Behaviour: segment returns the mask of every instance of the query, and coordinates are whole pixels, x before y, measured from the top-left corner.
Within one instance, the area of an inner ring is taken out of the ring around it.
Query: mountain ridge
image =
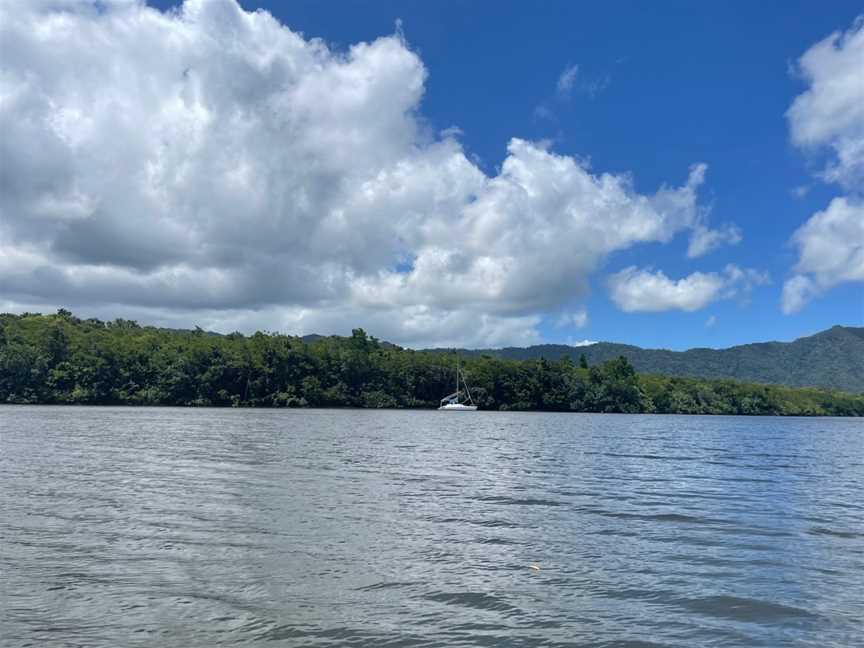
[[[701,378],[726,378],[761,383],[786,385],[794,387],[819,387],[857,393],[864,393],[864,328],[836,325],[828,329],[787,342],[774,341],[749,343],[720,349],[697,347],[682,351],[651,349],[615,342],[599,342],[584,346],[549,344],[493,349],[458,349],[459,353],[469,357],[484,355],[505,359],[526,360],[543,358],[554,361],[567,357],[576,362],[583,354],[590,365],[600,363],[624,355],[638,372]],[[429,352],[449,352],[453,349],[424,349]]]

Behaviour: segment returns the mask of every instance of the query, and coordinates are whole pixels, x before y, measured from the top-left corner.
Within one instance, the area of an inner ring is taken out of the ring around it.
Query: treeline
[[[419,408],[437,407],[440,398],[453,390],[454,362],[453,354],[407,350],[381,342],[357,328],[350,337],[324,337],[307,343],[297,337],[269,333],[217,335],[200,330],[180,331],[141,326],[130,320],[80,319],[62,309],[56,314],[0,315],[0,402],[24,404],[106,404],[208,406]],[[732,381],[638,375],[624,357],[588,367],[586,362],[533,360],[518,361],[483,356],[465,359],[463,366],[474,401],[483,409],[646,413],[823,415],[864,416],[864,396],[822,390],[748,384]]]

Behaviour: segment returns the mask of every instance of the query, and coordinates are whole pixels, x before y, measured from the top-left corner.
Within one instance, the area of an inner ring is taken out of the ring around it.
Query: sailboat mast
[[[459,383],[459,359],[458,352],[457,350],[456,357],[457,361],[456,366],[456,378],[455,382],[456,390],[455,388],[457,402],[458,401]]]

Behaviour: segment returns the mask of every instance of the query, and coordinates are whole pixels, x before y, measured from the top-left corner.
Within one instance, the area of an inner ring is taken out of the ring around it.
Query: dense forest
[[[128,320],[81,319],[62,309],[56,314],[0,315],[0,403],[171,405],[198,406],[436,408],[441,397],[452,391],[455,361],[452,353],[407,350],[381,342],[357,328],[350,337],[323,337],[312,340],[272,333],[215,335],[202,330],[182,331],[145,327]],[[624,357],[589,366],[587,360],[509,360],[482,355],[465,359],[463,368],[474,400],[482,409],[647,413],[827,415],[864,415],[864,395],[715,380],[639,375]]]
[[[583,353],[590,364],[598,364],[624,355],[639,373],[646,373],[707,378],[729,378],[740,381],[798,386],[820,387],[858,393],[864,392],[864,327],[835,326],[830,329],[789,342],[765,342],[735,346],[723,349],[697,348],[684,351],[675,351],[660,349],[646,349],[630,345],[607,342],[600,342],[583,347],[547,344],[524,348],[516,347],[482,350],[459,350],[462,356],[483,355],[516,360],[545,358],[553,361],[568,356],[575,362]]]

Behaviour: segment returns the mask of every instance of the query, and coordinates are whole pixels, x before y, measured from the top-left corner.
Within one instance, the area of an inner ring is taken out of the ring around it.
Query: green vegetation
[[[143,327],[129,320],[81,320],[63,309],[55,315],[0,315],[0,403],[37,403],[294,407],[325,406],[433,408],[439,398],[451,391],[454,367],[452,354],[406,350],[379,341],[357,328],[350,337],[319,337],[309,340],[277,334],[217,335],[198,330],[182,331]],[[732,381],[639,375],[625,358],[615,358],[594,366],[565,357],[558,360],[509,360],[481,355],[465,359],[464,368],[476,403],[483,409],[721,414],[864,415],[864,397],[822,390],[736,383]]]
[[[589,364],[597,364],[623,356],[641,373],[708,378],[728,378],[742,381],[804,387],[820,387],[856,393],[864,392],[864,328],[835,326],[828,330],[787,343],[781,342],[756,343],[721,349],[698,348],[680,352],[657,349],[645,349],[631,345],[603,342],[583,347],[547,344],[523,348],[514,347],[492,350],[472,350],[460,351],[464,356],[485,355],[513,360],[523,360],[545,358],[553,362],[569,356],[575,363],[583,353]]]

